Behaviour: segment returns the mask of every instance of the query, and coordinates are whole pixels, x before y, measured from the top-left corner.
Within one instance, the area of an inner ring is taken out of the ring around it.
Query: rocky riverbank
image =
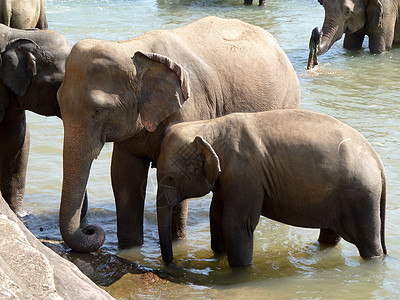
[[[114,299],[132,299],[140,297],[145,297],[180,298],[193,293],[193,287],[183,285],[171,282],[171,278],[166,274],[143,267],[114,255],[100,251],[85,254],[70,252],[62,241],[38,240],[15,215],[0,195],[0,299]]]
[[[0,298],[13,299],[113,299],[110,295],[102,289],[98,287],[73,264],[64,259],[42,244],[25,226],[10,209],[2,197],[0,197]]]

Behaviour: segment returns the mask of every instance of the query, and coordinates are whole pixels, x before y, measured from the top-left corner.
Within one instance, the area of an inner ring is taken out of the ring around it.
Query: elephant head
[[[342,37],[343,33],[354,33],[362,29],[368,22],[368,26],[374,26],[372,25],[380,26],[382,15],[382,4],[380,0],[318,0],[321,5],[323,5],[325,12],[325,17],[317,50],[317,55],[321,55],[328,51],[333,44]]]
[[[64,38],[60,39],[58,37],[49,41],[49,45],[40,45],[32,39],[24,38],[17,38],[8,42],[6,45],[0,45],[0,87],[0,93],[1,97],[0,104],[0,122],[3,118],[7,107],[13,98],[17,100],[19,110],[30,110],[39,114],[49,116],[55,115],[60,117],[60,112],[56,95],[63,79],[65,69],[64,67],[65,61],[70,51],[70,47]]]
[[[157,216],[160,244],[162,256],[163,260],[168,263],[173,260],[171,227],[172,225],[172,215],[174,207],[181,201],[185,199],[203,196],[211,191],[221,171],[219,159],[211,145],[201,137],[197,136],[192,142],[188,141],[178,135],[170,134],[164,138],[161,148],[160,156],[157,162],[157,177],[158,181],[157,202]]]
[[[74,250],[80,252],[88,252],[96,250],[101,246],[104,240],[104,233],[100,227],[95,225],[89,228],[80,229],[80,213],[83,195],[86,187],[92,162],[99,154],[105,142],[121,141],[129,138],[144,131],[154,132],[161,122],[176,112],[189,97],[189,80],[187,72],[180,66],[167,57],[159,55],[132,51],[133,57],[126,55],[117,47],[112,49],[102,46],[103,41],[83,40],[74,46],[66,63],[66,71],[64,80],[58,92],[58,99],[64,124],[63,175],[63,183],[60,213],[60,231],[65,242]]]

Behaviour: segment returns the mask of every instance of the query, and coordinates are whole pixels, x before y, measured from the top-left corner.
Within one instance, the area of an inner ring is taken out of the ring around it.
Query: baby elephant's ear
[[[210,144],[200,136],[197,136],[194,141],[200,151],[201,154],[204,160],[204,167],[203,171],[210,185],[214,185],[214,183],[217,179],[218,178],[221,171],[219,159],[218,155],[216,153]]]

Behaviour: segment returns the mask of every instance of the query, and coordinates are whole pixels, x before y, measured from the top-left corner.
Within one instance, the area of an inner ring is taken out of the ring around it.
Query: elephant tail
[[[386,208],[386,176],[384,170],[382,172],[382,188],[380,206],[381,229],[381,243],[382,249],[384,254],[387,255],[387,251],[385,243],[385,222],[386,212],[385,214]]]

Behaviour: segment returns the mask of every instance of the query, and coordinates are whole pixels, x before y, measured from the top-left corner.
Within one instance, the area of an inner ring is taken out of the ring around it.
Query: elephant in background
[[[168,263],[173,259],[171,229],[173,208],[183,199],[203,196],[212,191],[213,195],[210,212],[211,246],[214,252],[226,251],[230,267],[246,266],[252,264],[253,246],[253,233],[259,221],[260,215],[289,225],[310,228],[320,228],[319,242],[336,245],[341,237],[357,246],[361,257],[367,259],[381,256],[387,252],[384,239],[386,188],[386,178],[383,163],[374,149],[358,131],[331,117],[318,113],[295,109],[252,113],[238,113],[211,120],[179,123],[170,127],[165,135],[157,162],[157,213],[162,259]]]
[[[0,3],[0,23],[1,23],[13,28],[22,29],[36,28],[41,29],[47,29],[48,25],[45,12],[45,7],[44,0],[2,0]]]
[[[63,183],[60,213],[60,231],[67,245],[77,252],[88,252],[97,250],[104,242],[104,231],[98,226],[81,229],[78,211],[82,204],[82,197],[87,183],[92,162],[98,156],[105,142],[114,142],[111,166],[111,176],[117,211],[117,234],[120,248],[143,244],[143,214],[148,170],[151,162],[155,167],[161,142],[168,124],[192,120],[208,119],[239,111],[259,111],[284,108],[298,108],[300,99],[300,87],[296,72],[287,56],[273,36],[261,28],[238,20],[207,17],[176,29],[150,31],[128,41],[115,42],[89,39],[80,41],[74,45],[67,60],[65,78],[58,92],[58,99],[64,126],[63,172]],[[186,236],[187,201],[176,208],[173,236],[181,239]]]
[[[318,34],[313,33],[310,40],[310,58],[313,51],[314,62],[309,58],[307,69],[317,63],[316,57],[323,54],[329,50],[331,46],[345,34],[343,47],[349,50],[354,50],[361,49],[365,36],[369,36],[369,48],[371,53],[378,54],[390,50],[393,44],[400,44],[400,22],[399,18],[400,10],[400,0],[319,0],[325,11],[325,17],[322,29]]]
[[[253,1],[254,0],[244,0],[244,4],[248,5],[252,5]],[[259,0],[259,6],[267,5],[266,4],[266,0]]]
[[[70,52],[71,47],[61,33],[43,30],[25,30],[13,29],[0,23],[0,164],[0,190],[3,197],[15,213],[19,216],[24,216],[26,213],[23,206],[23,200],[25,188],[25,179],[29,148],[29,133],[26,122],[25,110],[29,110],[44,116],[61,116],[56,95],[64,76],[65,68],[65,61]]]

